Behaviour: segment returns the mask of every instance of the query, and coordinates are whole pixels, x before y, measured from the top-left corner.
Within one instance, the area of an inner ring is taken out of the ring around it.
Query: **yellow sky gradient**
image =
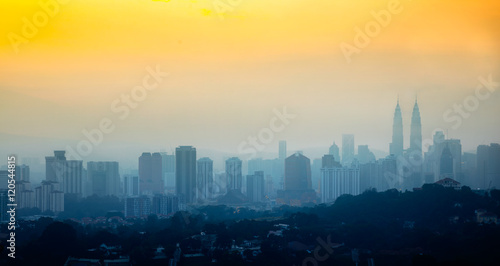
[[[145,138],[152,143],[177,145],[190,144],[235,151],[238,143],[267,124],[272,115],[272,109],[286,106],[300,117],[276,139],[290,139],[290,147],[299,149],[308,145],[326,145],[334,140],[340,142],[341,133],[356,133],[356,144],[368,144],[378,149],[387,150],[396,95],[402,96],[405,127],[409,126],[409,117],[415,93],[420,95],[425,137],[436,127],[447,128],[441,116],[445,110],[473,92],[479,76],[493,75],[495,80],[500,80],[500,1],[401,0],[402,13],[392,15],[391,20],[361,53],[353,55],[351,64],[347,63],[339,47],[343,41],[352,45],[356,26],[361,28],[374,19],[369,12],[387,10],[388,0],[365,1],[361,0],[243,0],[220,17],[212,0],[183,0],[157,1],[135,0],[73,0],[60,6],[59,12],[26,43],[20,45],[17,54],[7,36],[12,33],[22,36],[23,16],[31,20],[34,14],[43,10],[35,0],[3,0],[0,5],[0,67],[1,119],[12,126],[1,128],[0,133],[77,140],[82,138],[81,129],[95,127],[102,117],[111,116],[109,104],[122,94],[127,93],[146,75],[145,67],[158,65],[171,76],[144,101],[110,138],[117,140],[140,142]],[[487,128],[484,138],[476,142],[499,142],[499,127],[490,124],[500,110],[498,91],[459,129],[449,135],[463,139],[468,150],[475,147],[473,136],[476,128]],[[10,108],[25,110],[12,117]],[[310,138],[304,138],[304,129],[310,129]],[[380,123],[375,130],[371,120]]]

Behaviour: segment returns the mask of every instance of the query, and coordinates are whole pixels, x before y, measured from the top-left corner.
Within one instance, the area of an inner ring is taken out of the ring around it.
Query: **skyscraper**
[[[321,168],[326,168],[341,167],[340,163],[338,163],[335,159],[334,155],[328,154],[329,155],[324,155],[321,160],[322,161]]]
[[[403,166],[408,168],[411,174],[409,176],[405,176],[403,186],[407,189],[411,189],[417,187],[421,187],[424,181],[423,174],[423,168],[422,145],[422,136],[421,121],[418,103],[416,98],[412,114],[411,124],[410,141],[410,147],[408,151],[408,155],[409,161],[413,163],[409,166]]]
[[[63,182],[62,177],[64,169],[64,162],[66,161],[65,152],[66,151],[54,151],[54,156],[47,156],[45,157],[46,161],[46,179],[47,181],[58,182]]]
[[[500,188],[500,144],[494,143],[490,145],[481,145],[477,147],[477,180],[476,182],[479,188],[488,189],[493,187]]]
[[[321,199],[323,203],[332,202],[336,200],[340,196],[344,194],[358,195],[360,192],[360,172],[359,168],[355,167],[329,167],[321,169],[322,182],[321,185]]]
[[[82,196],[83,192],[83,182],[82,178],[83,172],[83,161],[79,160],[66,160],[65,151],[54,151],[54,156],[46,156],[46,180],[48,181],[61,183],[60,184],[62,188],[62,192],[67,193],[77,194]]]
[[[121,194],[120,191],[120,183],[119,166],[118,162],[87,162],[87,170],[88,180],[90,184],[91,191],[87,194],[91,195],[95,194],[99,196],[117,195]]]
[[[197,198],[202,200],[206,200],[212,197],[213,174],[213,161],[209,158],[205,157],[197,160],[197,180],[196,184],[197,188]]]
[[[264,172],[262,171],[257,171],[252,175],[248,175],[247,178],[247,197],[250,202],[259,202],[263,200],[264,198]]]
[[[163,176],[164,184],[168,194],[168,192],[175,193],[175,155],[169,155],[165,152],[162,153],[160,153],[162,156]]]
[[[298,152],[286,158],[285,163],[285,169],[284,190],[279,190],[277,201],[278,201],[284,204],[288,204],[296,206],[300,206],[304,203],[311,202],[316,202],[316,192],[312,189],[311,170],[311,164],[310,159]]]
[[[144,152],[139,158],[139,162],[138,166],[139,172],[139,183],[140,194],[152,194],[151,190],[152,168],[152,162],[151,153],[147,152]]]
[[[139,194],[139,180],[138,176],[129,175],[125,175],[124,177],[123,175],[123,188],[124,192],[123,194],[127,196],[138,196]]]
[[[239,158],[235,157],[233,157],[227,160],[226,161],[226,174],[228,190],[237,190],[241,192],[242,182],[242,162]]]
[[[285,162],[285,177],[284,190],[299,190],[312,189],[311,172],[311,166],[310,159],[303,155],[299,153],[295,153],[287,158]]]
[[[127,217],[141,217],[149,215],[151,212],[151,200],[149,197],[145,196],[140,196],[142,197],[130,197],[125,199],[124,216]]]
[[[354,135],[350,134],[343,134],[342,137],[342,164],[347,165],[351,163],[353,161],[355,152],[354,149],[355,149],[354,142]]]
[[[163,158],[161,154],[157,152],[156,152],[152,154],[151,161],[151,190],[153,194],[163,194],[164,192],[163,171]]]
[[[75,160],[67,160],[64,164],[63,180],[62,183],[63,187],[62,192],[69,194],[78,194],[79,196],[83,196],[83,182],[82,178],[83,172],[83,161]]]
[[[340,155],[339,148],[335,143],[335,142],[330,146],[329,150],[329,154],[332,155],[333,155],[335,161],[340,162],[341,160]]]
[[[368,145],[359,145],[358,148],[358,160],[360,164],[363,164],[376,161],[376,158],[374,154],[369,150]]]
[[[399,99],[398,97],[397,105],[394,113],[393,124],[393,128],[392,141],[390,145],[390,154],[392,154],[396,156],[402,156],[403,154],[403,127],[401,110],[399,104]]]
[[[196,148],[189,146],[181,146],[176,148],[176,152],[175,156],[176,160],[176,194],[181,197],[181,201],[184,203],[192,203],[195,201],[196,191]]]
[[[412,114],[411,124],[410,141],[410,151],[414,156],[418,155],[421,159],[422,155],[422,138],[421,119],[417,100],[416,98]]]
[[[440,178],[453,178],[453,157],[448,145],[446,145],[442,152],[440,159]]]
[[[279,141],[279,159],[281,160],[285,160],[286,158],[287,152],[287,148],[286,141]]]
[[[160,153],[154,153],[144,152],[139,158],[139,172],[140,188],[141,194],[146,194],[150,195],[157,194],[162,194],[164,189],[163,180],[163,174],[162,157]]]

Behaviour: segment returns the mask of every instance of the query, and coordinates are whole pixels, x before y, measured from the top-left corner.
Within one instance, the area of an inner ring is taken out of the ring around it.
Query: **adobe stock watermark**
[[[156,89],[163,82],[163,78],[168,76],[168,73],[161,71],[158,64],[154,70],[149,66],[145,67],[148,74],[143,77],[142,84],[132,88],[128,94],[123,94],[112,102],[110,106],[111,111],[118,116],[118,120],[124,120],[129,116],[131,109],[136,109],[139,105],[140,102],[144,101],[147,97],[149,92]],[[93,150],[93,148],[99,145],[103,142],[105,135],[111,133],[115,130],[116,126],[113,120],[107,117],[103,117],[100,121],[97,127],[89,130],[83,128],[82,133],[85,138],[78,142],[75,148],[68,145],[66,146],[67,156],[76,160],[82,160],[82,158],[88,156]]]
[[[495,82],[490,73],[486,78],[482,76],[478,77],[479,82],[472,94],[464,98],[463,103],[455,103],[443,113],[443,120],[448,123],[454,123],[451,127],[452,130],[456,130],[461,127],[463,120],[471,117],[472,113],[478,110],[481,102],[488,100],[500,85],[500,82]],[[423,166],[424,160],[421,155],[416,155],[413,150],[408,157],[404,156],[397,156],[398,173],[385,172],[384,176],[390,187],[393,188],[397,185],[401,185],[404,179],[410,177],[418,168]],[[444,132],[446,131],[440,128],[435,128],[432,132],[430,138],[423,139],[421,144],[419,143],[415,143],[422,150],[427,150],[426,156],[433,156],[437,151],[437,147],[433,144],[439,144],[445,141],[445,139],[432,139],[436,132]]]
[[[376,37],[381,33],[382,29],[387,27],[391,23],[393,14],[394,15],[400,14],[404,9],[399,0],[390,0],[387,5],[387,9],[381,10],[377,12],[373,10],[369,12],[373,18],[373,19],[366,23],[362,29],[357,26],[354,27],[355,36],[354,36],[352,44],[343,41],[340,45],[340,49],[342,52],[348,64],[353,60],[351,58],[354,53],[358,54],[371,43],[371,40]]]
[[[275,134],[281,132],[289,125],[291,120],[295,119],[298,116],[295,114],[288,113],[285,105],[281,111],[275,108],[272,110],[275,116],[270,119],[269,123],[269,127],[262,128],[257,134],[257,136],[248,136],[247,140],[243,141],[238,145],[237,149],[239,154],[248,154],[250,159],[254,158],[257,153],[263,151],[266,147],[266,145],[272,143],[275,137]]]
[[[444,121],[450,123],[454,123],[451,128],[455,130],[461,126],[464,119],[468,119],[471,115],[471,113],[475,112],[479,107],[481,101],[484,101],[490,98],[491,94],[495,92],[496,88],[500,86],[500,82],[494,82],[490,73],[487,78],[482,77],[478,77],[479,83],[476,87],[473,95],[470,95],[465,98],[462,103],[455,103],[452,108],[447,109],[443,114]]]
[[[54,18],[60,12],[61,6],[67,4],[72,0],[41,0],[37,2],[41,9],[33,14],[31,20],[25,17],[21,18],[23,24],[21,28],[20,34],[10,32],[6,35],[12,47],[16,54],[19,54],[19,49],[22,44],[26,44],[37,35],[40,29],[45,27],[48,23],[50,19]]]
[[[313,255],[308,257],[303,260],[301,265],[303,266],[312,265],[318,265],[318,262],[322,262],[327,260],[333,252],[333,248],[334,244],[332,243],[331,242],[331,235],[328,235],[326,241],[324,241],[321,237],[317,237],[316,240],[318,244],[313,251]],[[319,253],[322,252],[323,254]]]

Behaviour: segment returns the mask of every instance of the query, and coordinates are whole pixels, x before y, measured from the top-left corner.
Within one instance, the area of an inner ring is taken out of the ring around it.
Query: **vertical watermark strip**
[[[7,157],[8,169],[8,194],[7,192],[8,201],[7,205],[8,209],[7,213],[8,213],[9,220],[8,224],[9,238],[7,241],[8,245],[7,248],[9,251],[8,256],[15,259],[15,251],[16,241],[15,237],[16,223],[16,209],[17,205],[16,200],[15,190],[16,186],[15,182],[16,170],[16,156],[12,155]]]

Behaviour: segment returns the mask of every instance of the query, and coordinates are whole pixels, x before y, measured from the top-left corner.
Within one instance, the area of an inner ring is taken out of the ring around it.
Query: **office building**
[[[205,157],[201,158],[197,161],[197,180],[196,184],[197,190],[197,199],[202,200],[206,200],[212,198],[213,174],[213,161],[209,158]]]
[[[107,196],[114,195],[120,195],[120,185],[119,162],[87,162],[87,168],[88,182],[90,182],[90,190],[89,195]]]
[[[241,192],[242,184],[242,162],[239,158],[235,157],[233,157],[227,160],[226,161],[226,168],[227,187],[228,185],[227,190],[236,190],[240,192]]]
[[[250,202],[259,202],[263,201],[264,197],[264,172],[260,171],[256,171],[253,175],[247,175],[247,197]]]
[[[181,146],[176,148],[176,152],[175,156],[176,162],[176,194],[181,198],[181,202],[189,204],[195,202],[196,194],[196,148],[189,146]]]
[[[350,134],[343,134],[342,137],[342,164],[345,165],[350,165],[354,159],[355,153],[355,148],[354,135]]]

